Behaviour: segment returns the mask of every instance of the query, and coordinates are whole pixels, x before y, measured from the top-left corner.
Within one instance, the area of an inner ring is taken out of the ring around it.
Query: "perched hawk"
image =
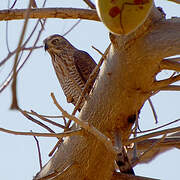
[[[56,34],[49,37],[44,40],[45,48],[51,56],[53,65],[58,79],[62,88],[67,99],[67,102],[76,105],[76,104],[81,93],[85,85],[85,84],[94,68],[95,68],[96,64],[92,57],[87,53],[84,51],[76,49],[70,42],[63,37],[57,34]],[[92,85],[87,92],[89,93],[92,87]],[[79,110],[81,109],[84,103],[83,102]]]

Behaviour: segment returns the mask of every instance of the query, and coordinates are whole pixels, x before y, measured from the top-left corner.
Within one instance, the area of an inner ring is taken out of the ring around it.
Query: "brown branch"
[[[159,90],[161,91],[180,91],[180,86],[178,85],[170,85],[165,87],[164,87]]]
[[[29,115],[24,111],[20,109],[19,110],[26,118],[35,123],[39,125],[48,131],[52,133],[56,133],[54,131],[43,123],[35,119],[31,116]]]
[[[139,176],[135,176],[127,174],[120,173],[118,172],[114,172],[113,174],[113,178],[112,176],[111,180],[157,180],[159,179],[155,179]]]
[[[38,155],[39,159],[40,169],[42,169],[42,160],[41,155],[39,142],[37,138],[35,137],[37,136],[33,136],[36,142],[38,151]]]
[[[20,48],[23,41],[26,30],[28,23],[30,11],[31,5],[31,1],[29,1],[29,5],[27,10],[26,11],[25,16],[25,20],[22,31],[19,41],[15,57],[13,68],[13,80],[11,88],[12,94],[12,103],[10,109],[18,109],[19,107],[18,108],[17,92],[17,86],[16,88],[17,82],[17,74],[16,69],[17,71],[17,65],[19,54],[21,50],[21,48]]]
[[[177,71],[179,72],[180,70],[180,62],[175,61],[168,59],[170,60],[162,60],[160,63],[160,67],[162,70],[165,69]]]
[[[167,0],[173,2],[177,4],[180,4],[180,0]]]
[[[69,130],[70,129],[60,124],[50,120],[42,116],[34,111],[31,110],[32,114],[36,116],[42,120],[51,124],[55,126],[59,127],[63,129]],[[25,110],[25,112],[26,112],[26,111]]]
[[[161,135],[175,132],[180,131],[180,126],[178,126],[178,127],[166,129],[167,130],[163,130],[152,133],[138,137],[127,140],[129,141],[124,145],[130,145],[128,144],[139,142],[146,139],[154,137]]]
[[[42,117],[49,118],[63,118],[65,116],[60,116],[50,115],[46,115],[38,114],[42,116]],[[24,111],[28,114],[29,114],[33,115],[34,113],[28,111]]]
[[[48,155],[49,156],[51,157],[54,153],[55,151],[60,145],[63,141],[62,137],[61,139],[59,139],[55,146],[53,148]]]
[[[168,78],[168,79],[161,80],[159,81],[155,81],[153,87],[153,89],[151,90],[156,91],[157,91],[162,89],[173,83],[174,83],[180,80],[180,75],[176,75],[176,76]]]
[[[180,149],[180,137],[175,137],[170,135],[165,138],[164,141],[159,143],[155,146],[153,148],[150,153],[143,157],[139,163],[148,163],[158,156],[159,155],[167,151],[173,149],[171,148],[176,148]],[[159,138],[155,138],[151,139],[147,139],[140,142],[136,143],[137,149],[137,155],[139,156],[151,146],[155,143],[159,141],[161,139]],[[133,153],[134,150],[129,146],[127,146],[128,154],[129,158],[133,160],[134,160]]]
[[[21,47],[21,50],[24,50],[25,47],[33,35],[35,31],[38,26],[39,22],[39,20],[38,20],[32,31],[29,36]],[[1,66],[5,63],[6,63],[8,59],[16,53],[17,49],[17,47],[15,50],[8,54],[6,58],[5,58],[0,62],[0,66]],[[31,47],[30,51],[32,49]]]
[[[142,130],[139,132],[135,132],[138,133],[146,133],[152,131],[154,131],[167,126],[177,122],[180,121],[180,119],[177,119],[173,121],[160,126],[156,128],[145,130],[142,131]],[[132,131],[132,133],[133,133],[133,132]]]
[[[71,19],[84,19],[89,20],[100,21],[100,20],[96,12],[96,10],[92,10],[73,8],[38,8],[36,9],[31,9],[30,11],[29,18],[33,19],[52,18]],[[24,19],[27,11],[26,9],[13,9],[9,10],[9,9],[7,10],[0,10],[0,21],[17,20]]]
[[[13,9],[17,2],[17,0],[15,0],[13,4],[10,8],[11,9]]]
[[[94,127],[87,122],[83,121],[82,121],[74,116],[71,115],[66,112],[58,103],[53,93],[51,93],[51,96],[54,102],[54,103],[58,109],[62,112],[63,115],[69,119],[73,120],[76,123],[86,130],[90,133],[92,134],[106,146],[107,150],[109,150],[111,153],[116,154],[117,154],[116,150],[113,146],[110,139],[103,134]]]
[[[155,121],[156,125],[158,123],[158,119],[157,114],[154,107],[152,102],[150,98],[148,98],[148,101],[152,110]]]
[[[17,73],[19,73],[19,72],[22,68],[30,56],[34,49],[35,46],[36,48],[36,45],[39,39],[41,34],[44,29],[43,27],[45,24],[46,20],[45,19],[42,25],[42,27],[38,34],[36,39],[32,47],[32,48],[26,58],[17,70],[16,74]],[[3,84],[2,84],[0,88],[0,92],[1,92],[6,88],[13,78],[13,74],[12,76],[11,71]],[[39,19],[35,26],[29,37],[27,39],[25,43],[24,42],[24,47],[25,45],[30,39],[34,33],[36,28],[37,28],[38,24],[40,21]],[[7,62],[3,60],[4,61],[3,63]]]
[[[156,145],[157,146],[162,142],[163,142],[166,136],[166,134],[164,134],[162,138],[161,138],[157,141],[153,143],[149,148],[148,146],[148,149],[141,154],[132,164],[133,167],[137,165],[138,163],[142,161],[144,157],[149,155],[150,157],[152,153],[152,151],[155,147],[156,149]]]
[[[96,5],[95,7],[94,3],[91,2],[91,0],[82,0],[92,9],[96,9]]]
[[[40,133],[32,132],[34,133],[30,132],[24,132],[14,131],[2,128],[0,128],[0,131],[3,132],[10,134],[17,135],[33,136],[46,137],[53,137],[60,138],[72,136],[78,135],[83,136],[84,130],[80,129],[73,130],[71,131],[67,131],[63,133]]]
[[[81,19],[79,19],[69,30],[62,35],[63,36],[65,36],[71,32],[81,21]]]

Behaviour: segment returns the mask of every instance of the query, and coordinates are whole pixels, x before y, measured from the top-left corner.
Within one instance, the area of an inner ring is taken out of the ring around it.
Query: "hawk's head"
[[[49,53],[54,52],[58,52],[62,51],[67,48],[70,49],[68,48],[73,47],[64,37],[57,34],[53,34],[55,35],[52,35],[47,38],[43,41],[44,43],[45,52],[47,50]]]

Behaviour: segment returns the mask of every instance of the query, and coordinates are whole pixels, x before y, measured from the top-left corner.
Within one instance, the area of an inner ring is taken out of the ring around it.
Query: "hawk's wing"
[[[88,53],[84,51],[78,50],[79,51],[75,51],[73,55],[74,63],[77,69],[77,70],[82,78],[82,79],[86,84],[87,79],[88,81],[89,76],[93,70],[96,66],[97,65],[95,61],[93,59]]]

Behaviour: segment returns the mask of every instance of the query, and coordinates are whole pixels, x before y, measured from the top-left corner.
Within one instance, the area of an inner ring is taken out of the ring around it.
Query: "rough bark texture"
[[[97,81],[93,90],[87,102],[84,106],[79,116],[80,120],[87,121],[107,136],[113,141],[114,137],[114,131],[117,130],[121,133],[122,140],[125,144],[130,134],[132,125],[133,125],[140,110],[145,102],[155,89],[161,88],[167,84],[163,82],[157,82],[155,79],[156,74],[160,71],[160,63],[164,57],[177,54],[180,52],[180,40],[176,38],[180,36],[180,20],[178,19],[165,20],[161,12],[154,8],[145,23],[135,32],[128,36],[118,36],[110,35],[110,37],[112,44],[109,54],[102,67]],[[115,156],[110,153],[101,142],[100,142],[92,135],[87,133],[87,135],[83,137],[77,136],[67,138],[52,158],[35,177],[35,180],[52,175],[54,180],[111,180],[113,176]]]

